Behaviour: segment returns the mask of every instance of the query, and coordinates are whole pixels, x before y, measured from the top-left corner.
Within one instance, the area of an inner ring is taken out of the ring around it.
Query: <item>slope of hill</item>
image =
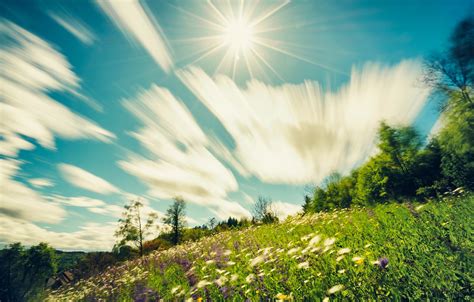
[[[291,218],[283,223],[259,226],[237,231],[228,231],[191,243],[179,246],[110,268],[98,276],[50,293],[48,299],[52,301],[101,300],[178,301],[189,299],[217,301],[228,299],[235,301],[269,299],[300,301],[304,298],[334,300],[403,299],[424,300],[428,298],[436,300],[469,300],[473,295],[472,288],[474,263],[473,258],[474,247],[473,238],[474,196],[458,198],[448,198],[423,204],[387,204],[369,208],[356,208]]]

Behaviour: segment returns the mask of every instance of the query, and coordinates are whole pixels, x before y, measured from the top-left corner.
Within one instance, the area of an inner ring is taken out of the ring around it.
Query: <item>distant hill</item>
[[[197,301],[207,300],[218,301],[232,297],[233,301],[284,300],[300,301],[306,298],[333,300],[451,300],[460,301],[473,296],[472,286],[474,262],[473,256],[474,196],[457,198],[451,197],[423,204],[384,204],[373,207],[345,209],[310,215],[293,217],[280,224],[272,224],[225,232],[163,251],[153,253],[141,259],[126,262],[118,266],[112,267],[95,277],[49,293],[49,301],[93,301],[101,299],[117,301],[154,301],[161,299],[172,301],[191,299]]]

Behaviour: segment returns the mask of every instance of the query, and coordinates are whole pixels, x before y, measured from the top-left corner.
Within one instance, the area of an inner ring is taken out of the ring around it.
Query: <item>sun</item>
[[[249,51],[253,46],[253,32],[252,28],[249,23],[242,19],[238,19],[229,22],[225,28],[222,35],[222,41],[229,47],[239,56],[243,53]]]
[[[252,78],[259,77],[271,80],[275,76],[281,81],[285,80],[275,69],[276,62],[271,62],[269,58],[275,58],[274,53],[290,57],[330,70],[328,66],[310,60],[294,51],[301,46],[281,39],[289,37],[287,32],[291,28],[298,28],[295,24],[285,24],[285,15],[281,12],[290,2],[290,0],[271,1],[261,2],[253,0],[242,0],[212,1],[200,2],[204,6],[196,7],[196,12],[181,7],[173,6],[192,20],[185,19],[194,28],[190,28],[191,37],[173,41],[193,44],[184,48],[186,59],[182,59],[186,65],[192,65],[204,60],[209,69],[214,70],[214,74],[219,73],[230,74],[234,80],[237,75],[244,76],[248,75]],[[197,12],[202,9],[201,13]]]

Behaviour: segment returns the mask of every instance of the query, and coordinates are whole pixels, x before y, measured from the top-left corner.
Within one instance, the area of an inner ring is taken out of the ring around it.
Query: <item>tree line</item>
[[[324,182],[315,188],[311,195],[305,197],[304,212],[312,212],[349,207],[353,205],[369,205],[391,201],[400,201],[410,199],[426,199],[433,198],[454,190],[461,191],[474,189],[474,105],[473,101],[474,65],[474,17],[469,17],[458,24],[451,37],[446,51],[429,56],[425,61],[423,83],[432,87],[441,101],[439,110],[443,126],[437,134],[425,141],[413,127],[398,127],[382,122],[378,130],[378,153],[345,177],[335,173],[326,178]]]

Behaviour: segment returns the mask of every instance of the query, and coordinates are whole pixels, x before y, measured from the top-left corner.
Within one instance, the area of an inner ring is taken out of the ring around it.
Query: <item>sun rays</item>
[[[250,78],[267,78],[275,77],[284,82],[284,80],[272,59],[277,55],[286,57],[308,63],[326,70],[338,72],[329,66],[314,61],[295,50],[295,44],[284,40],[288,35],[289,26],[285,26],[282,12],[291,2],[287,0],[272,4],[241,0],[239,1],[227,1],[217,2],[207,1],[205,5],[205,16],[191,10],[180,7],[174,7],[187,17],[193,28],[192,34],[189,38],[179,39],[172,41],[188,44],[190,50],[182,60],[186,65],[207,64],[213,74],[222,73],[231,76],[234,80],[239,73],[247,74]]]

